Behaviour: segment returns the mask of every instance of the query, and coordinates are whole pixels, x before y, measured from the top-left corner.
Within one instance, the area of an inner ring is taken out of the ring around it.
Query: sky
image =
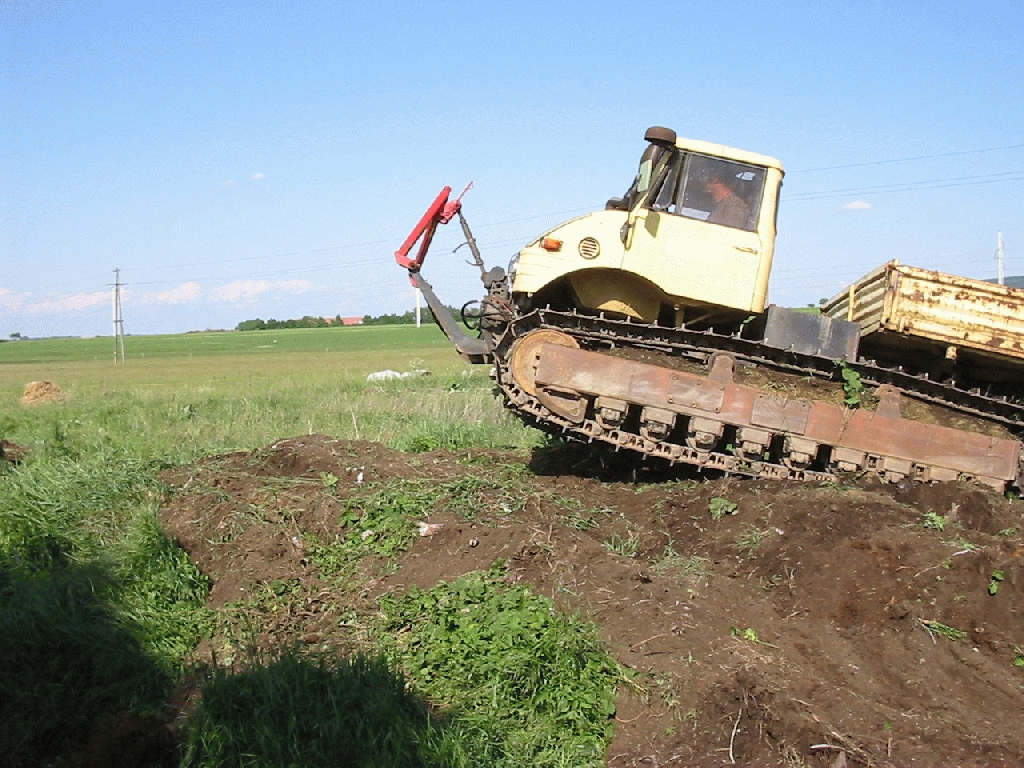
[[[127,334],[231,328],[244,319],[405,312],[415,297],[393,254],[441,187],[465,188],[464,210],[489,265],[503,265],[536,234],[624,193],[635,172],[648,125],[777,157],[786,168],[769,300],[789,306],[817,303],[889,259],[982,279],[995,276],[996,232],[1003,231],[1007,274],[1024,273],[1024,2],[674,3],[589,2],[162,2],[3,0],[0,4],[0,336],[110,335],[113,269],[121,268]],[[454,223],[440,230],[423,271],[446,303],[459,305],[482,294],[477,271],[467,264]]]

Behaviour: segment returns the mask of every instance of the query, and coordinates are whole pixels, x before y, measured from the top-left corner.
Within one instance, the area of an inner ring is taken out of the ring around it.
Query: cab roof
[[[774,168],[784,173],[783,167],[780,161],[772,157],[734,148],[719,144],[700,140],[677,137],[675,147],[685,151],[690,151],[745,163],[752,165]]]

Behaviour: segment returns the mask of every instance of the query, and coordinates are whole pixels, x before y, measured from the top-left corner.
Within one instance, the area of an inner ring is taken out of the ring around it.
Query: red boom
[[[395,255],[396,260],[399,265],[410,270],[418,270],[424,259],[438,224],[446,224],[457,214],[461,207],[461,198],[450,202],[448,200],[451,190],[447,185],[438,195]],[[422,236],[423,240],[415,258],[410,259],[408,255],[415,244]]]

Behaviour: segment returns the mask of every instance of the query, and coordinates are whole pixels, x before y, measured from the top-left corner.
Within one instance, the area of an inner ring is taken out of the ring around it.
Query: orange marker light
[[[563,243],[561,240],[549,237],[546,237],[541,240],[540,244],[541,248],[550,252],[556,252],[561,250]]]

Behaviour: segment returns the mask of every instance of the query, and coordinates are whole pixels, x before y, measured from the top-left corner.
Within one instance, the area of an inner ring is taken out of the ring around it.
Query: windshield
[[[765,168],[694,153],[673,152],[666,163],[659,163],[659,171],[654,177],[654,188],[648,204],[654,210],[670,213],[753,232],[756,228],[764,184]]]

